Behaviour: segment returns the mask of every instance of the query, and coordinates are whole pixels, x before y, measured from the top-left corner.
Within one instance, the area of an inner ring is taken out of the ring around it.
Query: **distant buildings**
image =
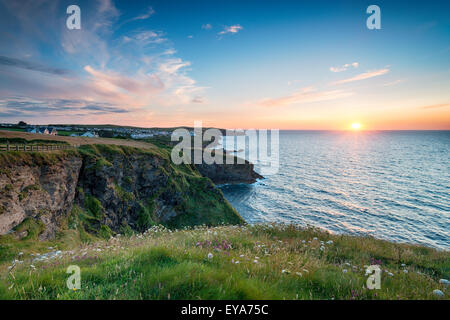
[[[49,126],[39,125],[30,125],[26,124],[20,129],[25,129],[27,133],[53,135],[61,135],[75,137],[87,137],[96,138],[100,137],[109,138],[120,138],[143,139],[161,136],[170,136],[173,130],[166,130],[159,128],[142,128],[130,127],[110,126],[110,127],[101,125],[97,126],[89,125],[53,125]],[[17,128],[17,124],[0,123],[0,128],[8,128],[12,127]],[[195,136],[194,132],[190,131],[190,136]]]
[[[95,132],[88,131],[84,133],[80,136],[83,137],[97,138],[100,136]]]
[[[26,132],[30,133],[39,134],[54,135],[54,137],[58,133],[56,129],[52,127],[30,127],[26,129]]]

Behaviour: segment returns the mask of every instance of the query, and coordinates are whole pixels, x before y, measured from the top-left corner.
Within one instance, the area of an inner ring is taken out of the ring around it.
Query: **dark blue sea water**
[[[248,223],[267,222],[279,222],[318,226],[334,233],[361,234],[399,242],[417,243],[448,250],[450,246],[450,131],[406,131],[353,132],[305,131],[281,131],[279,138],[280,164],[278,173],[270,176],[252,185],[228,185],[220,187],[226,197]]]

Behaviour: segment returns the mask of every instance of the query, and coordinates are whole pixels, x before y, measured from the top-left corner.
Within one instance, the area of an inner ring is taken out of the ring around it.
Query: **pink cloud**
[[[335,72],[335,73],[345,71],[350,67],[356,68],[360,65],[359,64],[358,62],[354,62],[350,64],[345,64],[342,66],[334,67],[330,67],[330,71]]]
[[[225,27],[225,29],[220,32],[219,31],[219,35],[221,35],[229,33],[237,33],[244,28],[238,24],[236,25],[234,25]]]
[[[332,84],[336,84],[335,85],[346,83],[363,80],[378,76],[383,75],[389,72],[390,70],[386,68],[384,69],[376,70],[363,73],[347,79],[337,81]]]
[[[269,107],[278,107],[290,105],[323,101],[338,99],[347,97],[353,94],[352,92],[338,90],[322,91],[318,91],[312,87],[308,87],[300,90],[296,92],[291,95],[273,99],[265,99],[259,102],[258,101],[258,105]]]

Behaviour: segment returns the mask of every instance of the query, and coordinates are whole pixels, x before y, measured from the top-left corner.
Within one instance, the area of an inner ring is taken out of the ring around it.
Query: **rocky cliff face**
[[[18,161],[7,166],[2,166],[0,170],[0,234],[5,234],[28,217],[38,219],[43,222],[46,226],[45,230],[40,234],[41,238],[48,238],[54,236],[57,228],[57,220],[62,217],[65,213],[70,211],[74,200],[78,177],[82,163],[81,157],[71,156],[73,157],[58,157],[54,163],[48,162],[41,163],[21,161],[23,159],[18,159]]]
[[[168,153],[163,150],[150,151],[124,147],[100,145],[82,147],[78,152],[62,152],[50,153],[44,156],[37,154],[10,154],[0,159],[0,234],[4,234],[18,228],[27,218],[35,220],[43,226],[39,233],[39,239],[53,238],[60,228],[82,228],[86,231],[107,237],[114,232],[121,233],[131,229],[142,231],[154,224],[161,223],[175,227],[201,224],[214,225],[222,223],[243,223],[242,219],[224,198],[220,190],[215,187],[211,181],[218,183],[251,182],[258,177],[251,164],[238,165],[198,166],[198,170],[192,166],[176,166],[171,163]],[[25,230],[23,234],[16,232],[19,237],[27,236]]]
[[[258,179],[264,178],[254,171],[254,165],[247,161],[242,164],[213,164],[209,165],[205,164],[199,164],[195,166],[201,174],[211,179],[215,184],[218,184],[253,183]]]

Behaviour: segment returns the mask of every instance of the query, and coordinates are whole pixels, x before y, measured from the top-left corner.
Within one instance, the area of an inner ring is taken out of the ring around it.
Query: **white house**
[[[80,136],[84,137],[97,138],[99,137],[97,133],[88,131],[84,133]]]

